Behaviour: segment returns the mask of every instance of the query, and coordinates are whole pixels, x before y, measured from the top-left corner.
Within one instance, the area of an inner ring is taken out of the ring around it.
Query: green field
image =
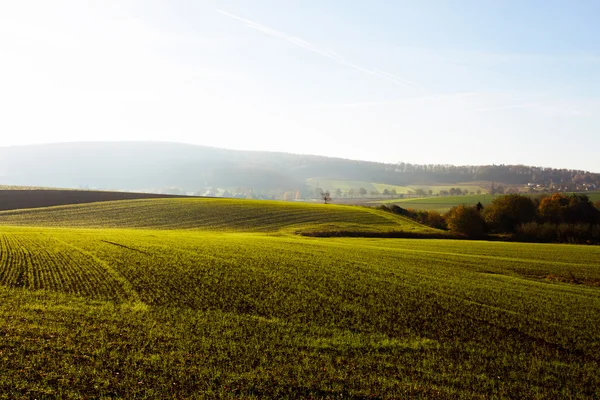
[[[588,193],[583,193],[585,194],[589,197],[592,202],[600,202],[600,192],[586,192]]]
[[[300,232],[306,229],[335,229],[369,231],[398,231],[433,232],[437,230],[419,224],[409,219],[367,207],[347,206],[252,200],[195,198],[184,198],[180,199],[149,199],[102,202],[0,212],[0,225],[63,227],[171,229],[195,229],[204,230],[283,233],[290,232]]]
[[[487,194],[482,194],[480,195],[445,196],[437,196],[420,198],[400,199],[393,199],[381,201],[375,201],[371,204],[396,204],[401,207],[422,210],[434,210],[444,213],[454,206],[462,204],[469,205],[474,205],[481,202],[484,206],[493,202],[494,196]]]
[[[299,230],[325,226],[362,229],[425,229],[393,215],[357,207],[235,200],[171,199],[112,202],[0,213],[0,398],[482,398],[598,398],[600,394],[600,329],[600,247],[441,240],[341,238],[316,239],[294,235]]]
[[[481,186],[468,183],[459,183],[452,185],[411,185],[403,186],[372,182],[347,180],[336,180],[321,178],[311,178],[306,181],[309,186],[313,188],[319,187],[324,190],[328,190],[333,193],[338,188],[345,192],[351,189],[357,190],[362,187],[366,189],[369,195],[371,191],[376,190],[381,194],[386,189],[390,190],[395,189],[397,194],[408,194],[409,192],[414,192],[418,189],[422,189],[426,192],[431,189],[435,194],[442,190],[449,190],[454,187],[455,188],[467,189],[474,192],[480,190],[485,193],[487,190]]]
[[[369,192],[376,190],[380,192],[387,188],[389,190],[395,189],[398,194],[405,193],[412,189],[408,186],[393,185],[362,181],[348,180],[339,180],[320,178],[307,179],[306,183],[313,189],[319,187],[324,190],[328,190],[333,193],[338,188],[345,192],[351,189],[356,190],[360,188],[364,188]]]

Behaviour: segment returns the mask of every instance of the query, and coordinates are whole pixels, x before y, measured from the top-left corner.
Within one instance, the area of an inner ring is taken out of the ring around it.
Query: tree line
[[[481,238],[491,235],[499,236],[518,241],[600,244],[600,202],[592,203],[587,195],[581,194],[567,195],[560,193],[535,197],[513,194],[499,196],[490,204],[484,207],[480,202],[475,206],[457,205],[444,214],[434,211],[419,211],[402,208],[396,205],[378,207],[381,209],[403,215],[435,228],[448,230],[455,234],[471,238]]]
[[[563,184],[570,191],[573,184],[582,186],[584,185],[596,188],[600,187],[600,174],[587,171],[572,169],[563,169],[518,165],[493,165],[471,166],[459,166],[434,164],[420,165],[400,162],[394,169],[397,174],[416,179],[433,179],[437,182],[497,181],[509,184],[538,184],[548,186]]]

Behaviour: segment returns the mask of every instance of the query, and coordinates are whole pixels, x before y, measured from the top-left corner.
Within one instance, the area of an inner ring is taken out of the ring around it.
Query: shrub
[[[406,209],[394,204],[389,206],[381,205],[376,208],[383,211],[390,212],[410,218],[422,224],[430,226],[434,228],[439,229],[446,230],[447,226],[445,218],[439,212],[435,211],[427,211],[410,209]]]
[[[533,222],[521,224],[516,231],[516,238],[520,241],[544,243],[558,242],[556,225],[548,223],[540,224]]]
[[[390,206],[390,211],[396,214],[401,215],[407,216],[411,216],[411,213],[407,210],[397,205],[394,204]]]
[[[532,223],[527,223],[518,227],[515,236],[517,240],[530,242],[559,243],[595,244],[600,243],[600,226],[587,224],[556,224],[546,223],[542,224]]]
[[[443,230],[447,229],[447,224],[445,219],[439,212],[431,210],[433,211],[427,211],[427,225],[437,229],[443,229]]]
[[[420,210],[408,209],[408,211],[412,216],[412,218],[419,222],[423,224],[427,224],[428,222],[428,212],[426,211]]]
[[[391,212],[390,208],[389,208],[385,205],[382,204],[375,208],[378,210],[379,210],[387,212]]]
[[[476,237],[481,236],[485,233],[486,227],[485,223],[481,215],[474,206],[459,205],[452,208],[446,215],[446,221],[448,228],[454,232],[471,237]]]

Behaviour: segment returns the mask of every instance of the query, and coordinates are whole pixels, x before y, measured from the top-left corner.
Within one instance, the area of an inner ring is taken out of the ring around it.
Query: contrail
[[[424,89],[416,83],[377,69],[367,68],[354,63],[335,53],[321,49],[300,38],[276,30],[266,26],[238,16],[219,9],[215,10],[221,14],[244,23],[248,27],[257,30],[268,35],[280,38],[298,46],[332,60],[338,63],[372,76],[384,79],[405,88],[413,88]]]

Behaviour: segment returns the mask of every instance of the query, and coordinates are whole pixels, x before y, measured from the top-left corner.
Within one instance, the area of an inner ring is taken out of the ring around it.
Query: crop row
[[[583,282],[598,280],[600,275],[596,248],[562,247],[562,256],[551,247],[508,243],[472,243],[447,241],[336,239],[326,241],[283,237],[267,237],[254,235],[166,232],[153,231],[98,233],[90,231],[79,235],[63,234],[62,239],[106,262],[129,282],[142,301],[155,306],[185,307],[202,310],[212,309],[284,319],[300,323],[309,321],[351,329],[385,332],[396,335],[407,330],[419,335],[468,338],[473,320],[484,321],[479,329],[495,331],[495,321],[501,320],[506,328],[542,336],[551,341],[566,334],[564,329],[577,329],[579,333],[589,332],[595,316],[600,316],[600,305],[597,286],[559,284],[545,278],[550,276],[581,277]],[[577,347],[589,345],[595,347],[589,339],[577,341]]]
[[[22,287],[34,290],[47,290],[63,292],[92,298],[117,300],[124,299],[128,297],[123,285],[107,267],[99,260],[51,237],[42,234],[30,232],[24,233],[6,233],[0,233],[0,284],[13,287]]]
[[[11,278],[2,284],[13,287],[23,265],[24,287],[79,294],[82,298],[55,295],[59,302],[72,302],[72,307],[48,307],[43,292],[14,291],[0,288],[0,315],[7,323],[0,327],[4,365],[10,365],[7,381],[0,376],[0,390],[11,392],[15,382],[46,382],[47,391],[59,397],[206,397],[369,397],[392,398],[411,397],[410,389],[433,398],[461,397],[597,398],[600,393],[600,333],[596,327],[600,314],[600,287],[588,283],[600,278],[600,247],[428,240],[320,239],[289,236],[194,231],[66,229],[4,227],[0,232],[2,253],[0,264]],[[22,303],[15,296],[26,299],[26,307],[14,310],[4,302]],[[56,383],[54,376],[68,376],[74,380]],[[107,302],[88,302],[85,298],[105,297]],[[581,283],[546,277],[569,278],[573,274]],[[120,288],[117,294],[108,293],[109,288]],[[66,392],[50,391],[58,385]],[[234,386],[238,392],[226,394]]]
[[[75,227],[114,228],[196,229],[211,230],[232,230],[268,232],[294,226],[328,224],[353,224],[357,226],[387,229],[425,230],[429,229],[407,219],[360,207],[282,202],[223,199],[152,199],[105,202],[81,205],[74,205],[37,209],[0,212],[0,224],[9,225],[56,226]]]
[[[547,325],[546,333],[556,330],[550,326],[560,319],[568,326],[584,329],[598,304],[598,287],[593,284],[600,281],[599,253],[596,247],[526,245],[522,244],[448,241],[336,239],[321,240],[250,235],[160,231],[81,231],[73,230],[17,231],[13,230],[0,234],[0,284],[58,291],[96,298],[121,299],[135,297],[150,305],[189,307],[195,309],[216,309],[304,321],[353,321],[365,327],[391,329],[389,315],[396,315],[397,329],[410,328],[421,332],[425,323],[436,335],[442,330],[451,331],[456,323],[450,315],[488,320],[500,318],[532,331]],[[528,315],[535,315],[538,321],[532,325]],[[576,285],[557,285],[572,280]]]

